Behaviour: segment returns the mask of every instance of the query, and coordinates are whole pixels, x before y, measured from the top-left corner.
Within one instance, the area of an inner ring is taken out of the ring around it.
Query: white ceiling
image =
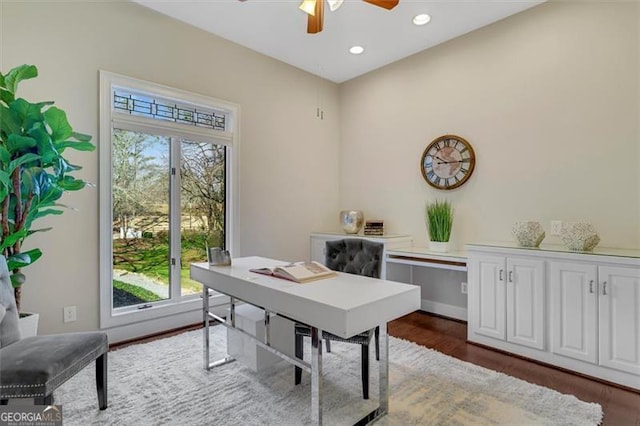
[[[325,4],[323,31],[315,35],[306,33],[306,14],[297,8],[302,0],[132,0],[147,7],[294,66],[332,81],[340,83],[375,69],[542,3],[538,0],[401,0],[398,6],[389,11],[360,0],[346,0],[340,9],[332,13]],[[428,13],[432,18],[430,23],[420,27],[412,24],[413,17],[419,13]],[[356,44],[363,46],[366,51],[360,55],[351,55],[347,49]]]

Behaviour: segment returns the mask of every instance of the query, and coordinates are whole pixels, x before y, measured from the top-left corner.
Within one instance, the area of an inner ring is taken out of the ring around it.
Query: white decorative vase
[[[520,222],[515,222],[512,229],[512,233],[520,245],[524,247],[538,247],[545,237],[545,232],[540,223],[533,221],[522,221]]]
[[[563,242],[569,250],[580,251],[589,251],[593,250],[600,240],[600,239],[594,227],[590,223],[584,222],[564,222],[561,228],[561,232],[560,236]]]
[[[429,247],[430,251],[436,252],[445,253],[449,251],[449,242],[440,242],[430,241],[429,243]]]
[[[362,211],[350,210],[345,210],[340,212],[340,221],[343,229],[345,233],[350,234],[357,234],[360,230],[364,223],[364,215]]]
[[[22,338],[32,337],[37,335],[38,326],[39,318],[39,314],[35,313],[21,312],[18,323],[21,335],[21,339]]]

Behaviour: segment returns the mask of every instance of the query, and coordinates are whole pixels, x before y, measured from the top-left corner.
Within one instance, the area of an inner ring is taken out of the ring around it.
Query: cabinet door
[[[604,366],[635,374],[640,374],[640,269],[619,267],[603,267],[599,267],[599,316],[600,358],[599,363]]]
[[[551,349],[553,353],[592,363],[597,362],[597,267],[589,264],[562,262],[550,262],[550,281],[549,285],[551,309]]]
[[[470,328],[471,332],[477,334],[504,340],[506,331],[505,322],[505,273],[506,261],[504,256],[476,255],[469,258],[469,285],[468,289]]]
[[[538,349],[543,350],[545,345],[544,338],[544,313],[545,309],[544,292],[545,287],[544,276],[544,260],[517,258],[507,258],[506,294],[507,341]]]

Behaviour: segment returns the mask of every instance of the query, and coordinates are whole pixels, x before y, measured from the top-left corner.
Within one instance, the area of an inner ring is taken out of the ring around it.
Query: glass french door
[[[190,141],[176,137],[161,136],[132,130],[114,129],[112,141],[112,310],[146,309],[155,305],[176,302],[185,297],[194,297],[201,292],[201,285],[189,279],[189,263],[206,261],[206,246],[225,247],[226,148],[222,145]]]
[[[181,212],[180,225],[182,253],[181,260],[182,267],[181,274],[181,294],[186,295],[200,294],[202,289],[201,284],[189,279],[189,263],[207,260],[206,247],[225,247],[226,177],[226,148],[222,145],[191,141],[180,139],[180,208]]]
[[[170,170],[169,166],[171,145],[170,138],[121,129],[114,129],[112,141],[112,185],[113,279],[113,309],[136,305],[141,306],[171,298],[170,273],[170,194],[169,190]]]

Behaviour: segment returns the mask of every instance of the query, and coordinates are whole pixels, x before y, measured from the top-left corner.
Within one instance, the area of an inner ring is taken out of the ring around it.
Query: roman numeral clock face
[[[424,151],[421,162],[421,171],[424,178],[430,185],[438,189],[449,190],[459,187],[467,181],[473,172],[475,164],[475,154],[469,142],[459,136],[451,135],[444,135],[431,142]]]

